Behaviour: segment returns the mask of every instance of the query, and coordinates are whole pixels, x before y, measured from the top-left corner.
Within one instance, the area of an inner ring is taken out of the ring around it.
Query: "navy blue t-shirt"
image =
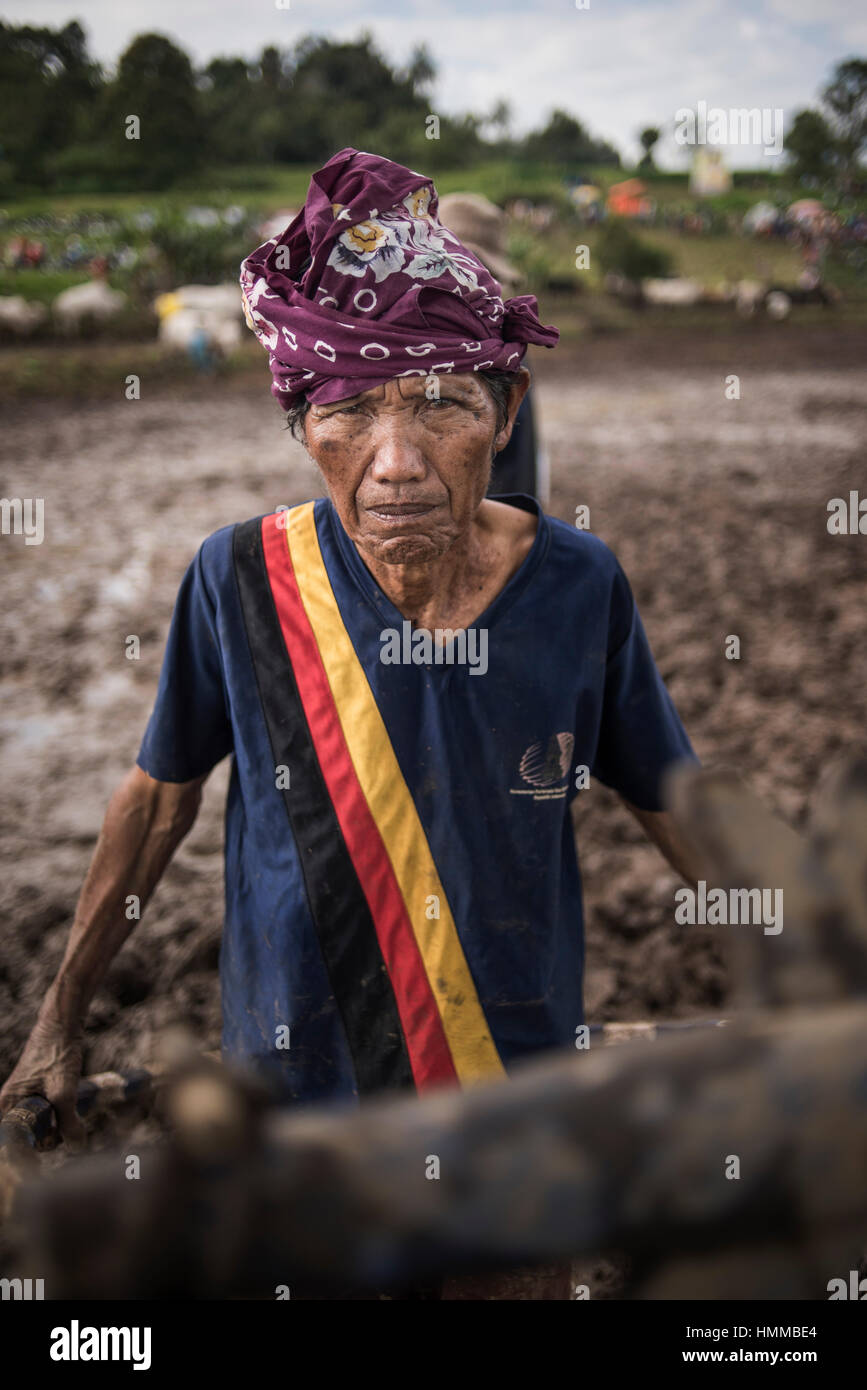
[[[233,758],[225,821],[225,925],[220,961],[224,1052],[268,1073],[288,1099],[352,1098],[388,1086],[425,1087],[505,1072],[521,1057],[572,1042],[582,1021],[583,936],[581,886],[569,808],[574,796],[592,797],[596,778],[643,810],[660,810],[660,776],[669,763],[695,755],[655,665],[626,577],[610,549],[596,537],[543,514],[534,499],[516,494],[504,500],[539,516],[536,539],[519,569],[475,623],[464,663],[384,658],[386,638],[407,656],[407,623],[368,571],[328,499],[215,532],[201,545],[180,586],[153,711],[137,761],[154,778],[175,783],[199,778],[230,753]]]

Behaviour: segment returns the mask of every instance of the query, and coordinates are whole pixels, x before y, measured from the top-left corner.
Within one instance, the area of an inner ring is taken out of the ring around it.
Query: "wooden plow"
[[[728,927],[739,1008],[723,1026],[639,1026],[653,1046],[613,1045],[622,1024],[591,1035],[589,1048],[514,1068],[508,1081],[413,1098],[373,1100],[356,1110],[275,1108],[259,1082],[207,1059],[191,1060],[161,1078],[170,1130],[167,1141],[132,1154],[116,1151],[74,1159],[50,1175],[18,1178],[9,1203],[7,1272],[43,1276],[49,1298],[275,1297],[275,1290],[389,1289],[435,1277],[605,1254],[626,1254],[631,1268],[631,1297],[825,1299],[828,1282],[857,1267],[867,1230],[867,764],[860,763],[829,784],[806,842],[772,818],[734,778],[684,769],[671,781],[671,807],[708,861],[708,881],[724,889],[783,889],[784,930],[771,937],[754,926]],[[138,1158],[139,1177],[127,1177],[130,1157]]]

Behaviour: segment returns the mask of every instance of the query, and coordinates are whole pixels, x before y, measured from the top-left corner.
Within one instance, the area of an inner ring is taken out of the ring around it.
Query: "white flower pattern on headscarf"
[[[370,219],[349,228],[338,238],[326,263],[340,273],[362,277],[369,268],[373,271],[376,284],[401,269],[404,262],[404,246],[409,241],[410,229],[406,221],[397,221],[386,227],[384,218],[377,220]]]
[[[376,284],[393,274],[402,273],[414,279],[433,279],[447,274],[472,291],[478,288],[477,261],[466,253],[448,251],[443,233],[453,242],[461,244],[429,214],[430,189],[420,188],[401,201],[411,216],[407,218],[395,210],[353,225],[340,236],[326,263],[342,274],[362,276],[371,268]],[[407,258],[407,250],[419,253]]]

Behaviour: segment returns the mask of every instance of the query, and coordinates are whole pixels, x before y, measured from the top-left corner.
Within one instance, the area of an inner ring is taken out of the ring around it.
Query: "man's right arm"
[[[61,1131],[68,1140],[81,1140],[84,1130],[75,1114],[75,1101],[82,1061],[84,1020],[91,1001],[114,956],[131,933],[138,918],[127,918],[127,899],[134,894],[143,910],[176,848],[195,822],[205,776],[183,783],[157,781],[135,765],[111,796],[90,868],[84,882],[62,964],[41,1005],[34,1027],[16,1066],[0,1092],[0,1114],[28,1094],[41,1094],[55,1106]]]

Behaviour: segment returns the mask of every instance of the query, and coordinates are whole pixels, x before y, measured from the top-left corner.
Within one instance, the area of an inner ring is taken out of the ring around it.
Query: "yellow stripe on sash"
[[[486,1021],[430,847],[367,678],[342,619],[321,554],[314,517],[313,501],[291,509],[287,514],[286,537],[300,595],[319,650],[353,766],[380,833],[404,901],[460,1081],[466,1083],[506,1073]],[[424,912],[428,896],[436,894],[440,905],[439,920],[428,920]]]

